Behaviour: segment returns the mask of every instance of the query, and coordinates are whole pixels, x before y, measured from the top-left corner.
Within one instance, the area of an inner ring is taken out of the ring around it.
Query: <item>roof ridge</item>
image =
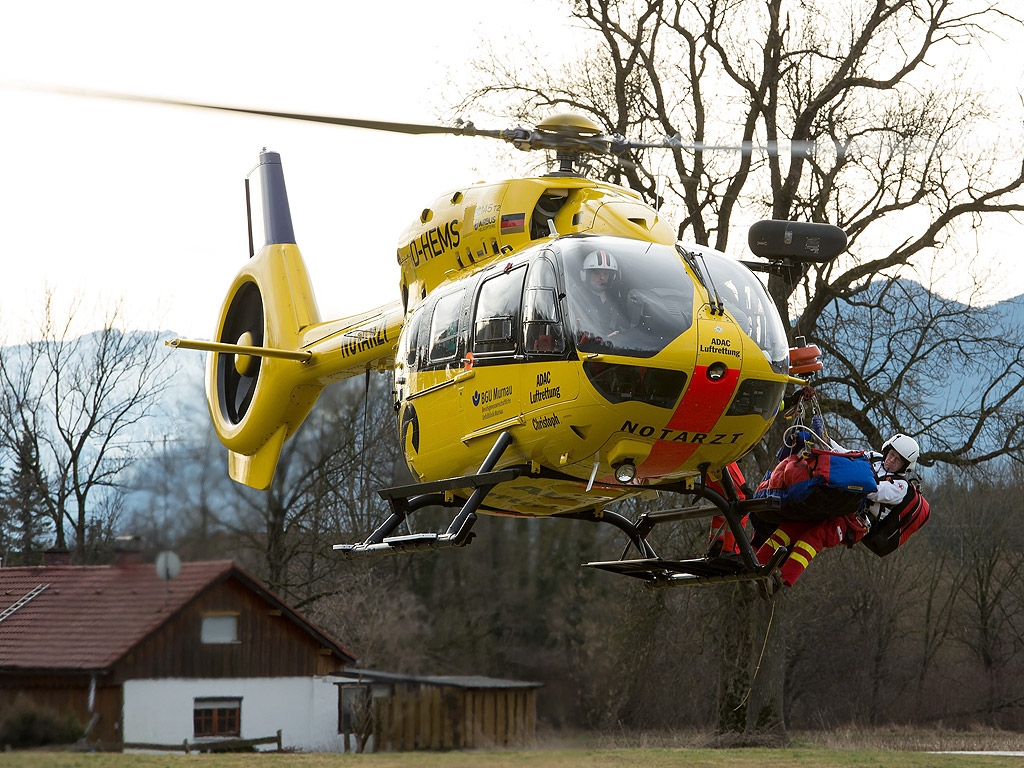
[[[61,570],[109,570],[143,566],[154,566],[153,562],[137,562],[133,563],[119,563],[76,565],[68,564],[52,565],[40,564],[30,565],[8,566],[0,567],[0,576],[8,572],[44,570],[50,572]],[[210,565],[237,566],[234,560],[229,558],[218,559],[182,561],[182,566]]]

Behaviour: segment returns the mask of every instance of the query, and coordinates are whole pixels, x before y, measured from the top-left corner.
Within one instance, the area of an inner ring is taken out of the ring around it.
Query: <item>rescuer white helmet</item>
[[[603,270],[611,272],[613,281],[618,275],[618,269],[617,262],[612,254],[604,249],[596,249],[588,254],[585,258],[581,267],[580,276],[581,281],[586,282],[588,277],[587,272],[591,270]]]
[[[884,457],[888,450],[891,448],[907,462],[906,471],[914,470],[920,453],[920,449],[916,440],[902,433],[897,433],[888,439],[881,448],[881,452]]]

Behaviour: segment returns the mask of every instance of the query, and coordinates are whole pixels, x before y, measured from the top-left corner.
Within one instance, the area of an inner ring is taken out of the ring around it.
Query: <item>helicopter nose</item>
[[[710,313],[707,306],[697,315],[697,353],[693,371],[678,406],[653,445],[648,456],[637,468],[637,475],[644,477],[657,477],[676,472],[704,447],[717,446],[725,451],[744,442],[745,433],[716,428],[728,408],[740,378],[742,358],[742,335],[736,325],[727,317]]]

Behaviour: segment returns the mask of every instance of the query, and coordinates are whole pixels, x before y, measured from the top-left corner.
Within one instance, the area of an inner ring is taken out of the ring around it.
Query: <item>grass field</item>
[[[431,766],[514,768],[945,768],[1019,768],[1024,765],[1024,756],[936,754],[932,751],[1024,751],[1024,733],[980,729],[968,731],[844,728],[791,735],[793,746],[779,749],[765,748],[707,749],[708,733],[550,734],[541,737],[537,748],[522,750],[394,753],[362,755],[279,753],[216,755],[87,753],[49,750],[0,753],[0,768],[231,768],[325,768],[337,766],[364,766],[368,768],[424,768]]]
[[[705,734],[633,734],[623,738],[607,735],[554,736],[541,739],[541,745],[534,749],[365,755],[278,753],[217,755],[84,753],[42,750],[0,753],[0,768],[234,768],[325,768],[336,766],[364,766],[368,768],[424,768],[428,766],[519,768],[802,768],[1021,768],[1024,758],[1017,756],[933,754],[930,750],[1024,751],[1024,734],[989,731],[935,731],[843,729],[809,734],[791,734],[794,746],[781,749],[759,748],[713,749],[696,746],[708,742]]]
[[[366,755],[312,754],[187,755],[181,754],[159,755],[89,754],[64,752],[15,752],[0,754],[0,767],[9,768],[182,768],[189,766],[200,768],[325,768],[336,766],[365,766],[369,768],[419,768],[430,766],[517,768],[663,768],[915,768],[1020,767],[1024,762],[1023,757],[946,755],[873,749],[853,750],[808,746],[783,749],[755,748],[751,749],[641,748],[617,749],[542,749],[519,751],[487,751]]]

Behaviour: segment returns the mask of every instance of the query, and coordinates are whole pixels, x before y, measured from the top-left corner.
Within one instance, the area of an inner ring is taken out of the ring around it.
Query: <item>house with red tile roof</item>
[[[339,675],[355,656],[232,561],[185,562],[174,579],[161,579],[154,565],[124,560],[109,566],[49,565],[0,569],[0,713],[21,694],[60,713],[73,712],[88,728],[88,741],[127,743],[176,744],[229,737],[248,739],[272,736],[280,729],[284,747],[342,751],[339,729]]]

